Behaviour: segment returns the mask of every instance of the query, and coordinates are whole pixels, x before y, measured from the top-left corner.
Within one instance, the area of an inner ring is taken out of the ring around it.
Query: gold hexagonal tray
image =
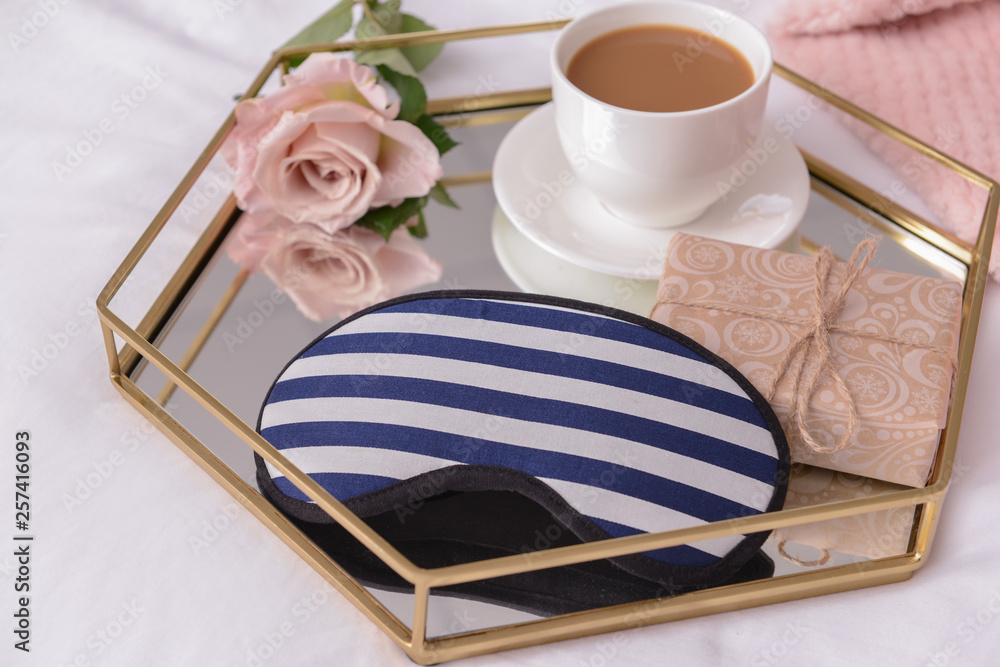
[[[844,115],[909,148],[921,162],[982,187],[985,202],[978,243],[969,245],[822,158],[804,151],[813,184],[809,213],[802,227],[803,250],[838,239],[822,238],[832,219],[841,220],[838,236],[850,237],[853,231],[883,236],[902,268],[954,276],[964,282],[958,376],[946,428],[942,431],[935,467],[925,487],[759,515],[655,534],[645,534],[518,555],[433,569],[418,568],[256,433],[251,423],[256,415],[248,406],[234,407],[225,395],[248,373],[247,358],[238,359],[240,346],[267,338],[279,345],[274,364],[291,357],[315,333],[293,324],[277,328],[280,295],[219,258],[222,243],[240,215],[231,193],[231,182],[216,153],[235,122],[231,113],[102,291],[97,302],[113,382],[127,400],[421,665],[542,643],[905,580],[922,564],[928,553],[952,471],[998,205],[998,184],[779,65],[774,72],[812,101]],[[906,553],[781,574],[772,578],[548,618],[518,618],[486,627],[438,624],[429,608],[434,588],[650,550],[734,534],[760,531],[909,506],[916,508]],[[414,588],[402,601],[408,611],[361,585],[262,498],[235,468],[254,451],[261,455]],[[549,99],[548,89],[485,93],[431,102],[430,111],[462,135],[467,145],[454,151],[463,170],[448,175],[449,184],[481,188],[478,199],[490,203],[488,162],[495,147],[482,149],[480,137],[497,138],[505,126]],[[286,49],[274,53],[243,97],[255,96],[296,57],[315,51],[341,51],[478,39],[558,29],[566,22],[544,22],[462,30],[438,31]],[[487,228],[491,211],[467,209],[460,214],[475,230],[484,262],[494,261],[485,233],[467,220],[476,217]],[[487,168],[468,171],[474,152]],[[149,276],[171,275],[158,290]],[[249,298],[251,303],[236,315],[233,305]],[[493,284],[456,284],[450,287],[497,287]]]

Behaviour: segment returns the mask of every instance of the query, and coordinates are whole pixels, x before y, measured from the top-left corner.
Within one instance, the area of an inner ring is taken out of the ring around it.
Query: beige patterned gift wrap
[[[770,538],[778,542],[781,553],[790,561],[802,565],[825,565],[831,551],[874,559],[903,554],[907,551],[915,510],[913,506],[903,507],[776,529]],[[784,508],[791,509],[882,494],[905,489],[903,486],[841,472],[832,471],[801,464],[793,464],[791,471]],[[812,554],[803,553],[786,543],[805,545],[821,551],[820,557],[813,559]]]
[[[652,318],[683,333],[729,361],[753,383],[771,403],[787,434],[794,461],[913,487],[923,486],[931,469],[947,411],[955,363],[962,299],[961,284],[952,280],[914,276],[867,266],[875,251],[874,240],[864,241],[848,262],[836,261],[827,248],[814,257],[738,245],[677,233],[670,244]]]

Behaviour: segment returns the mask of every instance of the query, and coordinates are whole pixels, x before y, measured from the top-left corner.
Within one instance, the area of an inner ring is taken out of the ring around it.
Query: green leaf
[[[372,66],[385,65],[399,73],[406,75],[412,78],[416,78],[416,71],[398,48],[381,49],[364,51],[356,51],[355,61],[359,64]]]
[[[284,47],[306,45],[335,41],[349,31],[353,22],[353,18],[351,10],[354,4],[354,0],[342,0],[329,11],[320,17],[284,44]]]
[[[401,51],[416,71],[420,71],[430,63],[440,52],[444,45],[443,43],[435,43],[426,45],[402,48]],[[406,14],[401,14],[401,26],[399,32],[406,33],[428,31],[436,29],[420,19]]]
[[[416,77],[402,73],[385,64],[379,64],[378,70],[383,79],[396,90],[400,98],[400,109],[397,119],[413,123],[425,114],[427,103],[426,92],[421,82]]]
[[[417,224],[409,227],[408,228],[409,233],[414,237],[420,239],[426,238],[428,234],[424,215],[422,209],[418,214],[418,220]]]
[[[396,32],[401,25],[401,19],[398,13],[398,2],[390,0],[390,2],[375,6],[371,11],[375,21],[371,21],[367,14],[360,20],[355,32],[356,39],[362,42]],[[368,66],[385,65],[398,72],[416,78],[416,71],[399,48],[387,48],[373,50],[356,50],[355,61]],[[392,15],[399,19],[396,31],[393,27]],[[395,5],[394,15],[392,5]]]
[[[363,41],[388,34],[386,30],[380,25],[369,20],[366,14],[360,20],[355,30],[355,36],[358,41]]]
[[[418,118],[414,123],[436,147],[440,155],[444,155],[448,151],[459,144],[448,135],[446,130],[431,117],[425,113]]]
[[[427,197],[407,198],[399,205],[394,207],[386,206],[370,210],[355,223],[379,233],[387,242],[395,229],[404,224],[411,218],[419,215],[427,201]]]
[[[368,3],[371,10],[371,15],[380,26],[385,29],[388,34],[395,34],[401,32],[403,20],[400,11],[401,4],[400,0],[388,0],[387,2],[381,3]]]
[[[457,209],[459,207],[450,196],[448,192],[444,189],[439,180],[432,188],[429,192],[429,196],[444,205]]]

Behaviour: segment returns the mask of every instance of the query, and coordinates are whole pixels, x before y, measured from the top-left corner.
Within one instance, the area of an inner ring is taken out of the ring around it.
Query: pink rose
[[[316,321],[345,316],[353,312],[439,279],[442,269],[440,264],[428,256],[404,224],[394,231],[388,243],[378,234],[366,228],[355,226],[331,234],[321,227],[307,223],[303,224],[288,224],[281,233],[281,240],[263,259],[260,265],[282,291],[286,292],[304,315]]]
[[[237,170],[235,192],[240,207],[251,214],[272,211],[294,222],[312,222],[332,233],[351,225],[371,208],[399,204],[406,198],[424,196],[442,175],[437,149],[414,124],[395,120],[399,104],[387,105],[387,91],[377,84],[373,71],[350,60],[329,54],[312,54],[295,72],[284,77],[284,86],[267,97],[240,102],[236,110],[237,123],[221,152]]]

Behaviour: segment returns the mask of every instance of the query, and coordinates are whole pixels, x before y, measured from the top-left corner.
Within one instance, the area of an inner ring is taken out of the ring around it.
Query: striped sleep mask
[[[379,304],[340,322],[295,357],[278,376],[261,409],[257,430],[288,458],[419,566],[435,567],[629,535],[686,527],[781,509],[788,477],[789,451],[777,420],[764,398],[731,365],[678,332],[627,312],[570,300],[505,292],[445,291],[414,295]],[[774,565],[759,549],[767,533],[721,538],[616,558],[452,587],[437,592],[488,600],[539,613],[562,613],[770,576]],[[367,585],[405,590],[404,583],[288,480],[257,455],[257,479],[263,494],[345,569]]]

